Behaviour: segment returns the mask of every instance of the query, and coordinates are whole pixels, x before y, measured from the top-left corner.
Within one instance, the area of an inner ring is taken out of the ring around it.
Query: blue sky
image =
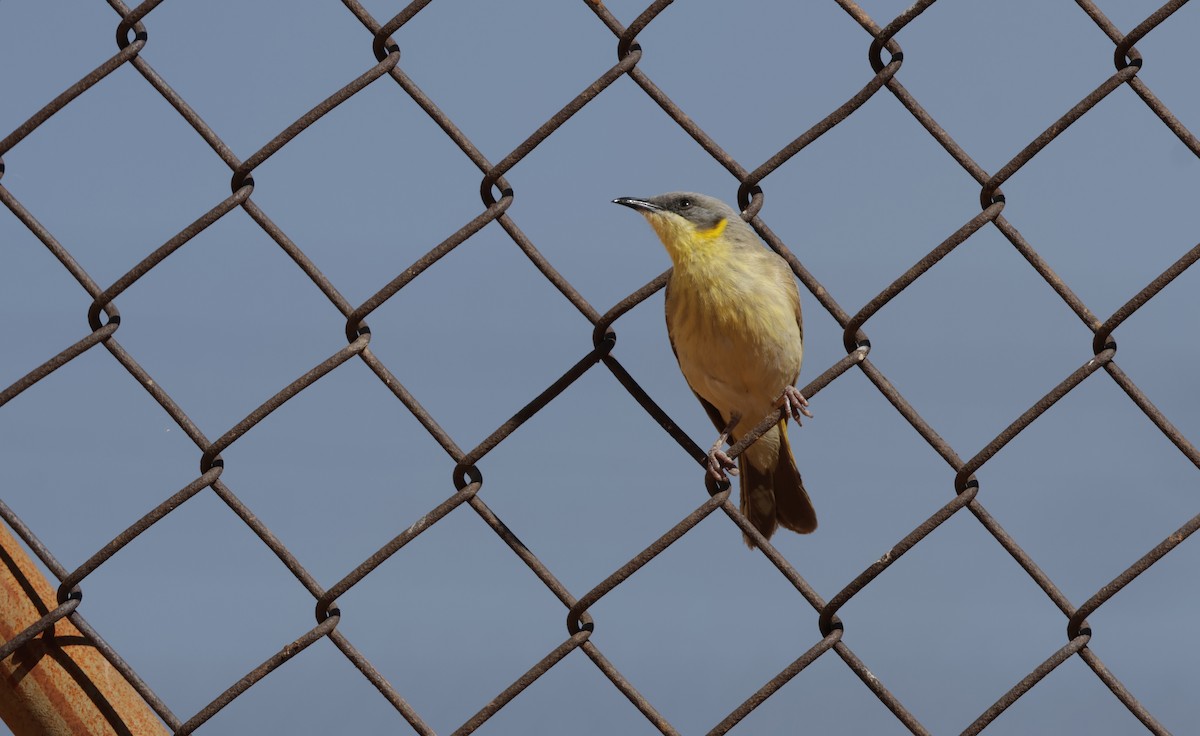
[[[218,437],[285,385],[344,346],[344,318],[247,214],[235,209],[121,294],[118,339],[210,438]],[[88,577],[80,610],[184,721],[313,623],[313,598],[211,490],[174,511]],[[394,82],[385,76],[324,117],[254,171],[254,199],[353,304],[359,304],[481,211],[478,170]],[[326,587],[451,494],[454,462],[367,368],[354,358],[287,403],[226,450],[223,480]],[[1091,333],[993,225],[988,224],[869,320],[870,359],[960,456],[968,459],[1091,355]],[[448,734],[566,638],[566,610],[467,506],[450,514],[342,597],[340,627],[432,728]],[[1032,424],[979,471],[980,500],[1076,606],[1198,512],[1196,469],[1101,370]],[[600,365],[595,367],[480,461],[483,499],[578,598],[706,500],[702,472]],[[959,512],[843,607],[844,641],[932,733],[957,733],[1065,642],[1066,619],[972,515]],[[760,554],[747,551],[735,526],[717,512],[592,608],[595,644],[681,733],[705,732],[820,638],[816,613]],[[591,326],[493,222],[371,314],[372,349],[462,448],[471,449],[592,349]],[[133,68],[121,67],[4,155],[6,186],[104,287],[229,194],[230,170]],[[1092,311],[1104,319],[1199,241],[1198,160],[1128,87],[1120,87],[1007,181],[1005,216]],[[764,180],[763,219],[845,310],[853,313],[979,211],[979,187],[886,90]],[[198,474],[199,449],[106,351],[95,347],[0,409],[1,495],[70,569]],[[628,78],[619,79],[506,174],[516,196],[508,213],[544,256],[602,313],[670,265],[649,227],[609,200],[688,188],[735,201],[738,184]],[[640,33],[641,69],[746,169],[753,169],[869,82],[868,36],[836,3],[763,2],[677,1]],[[1075,3],[941,1],[898,33],[905,60],[896,77],[981,166],[993,173],[1113,72],[1113,44]],[[167,2],[148,15],[144,57],[242,159],[374,63],[370,34],[339,2]],[[616,40],[584,3],[437,2],[396,33],[403,69],[494,163],[616,62]],[[827,600],[954,495],[954,473],[856,368],[812,398],[813,420],[791,437],[822,526],[813,536],[778,535],[778,549]],[[1197,543],[1188,540],[1091,616],[1092,649],[1166,727],[1180,733],[1199,718],[1194,675]],[[0,3],[0,136],[113,54],[117,15],[102,2]],[[318,641],[212,719],[202,732],[406,732],[398,714],[328,641]],[[0,386],[6,386],[86,334],[90,298],[11,212],[0,212]],[[1193,331],[1200,274],[1190,269],[1117,329],[1117,363],[1188,438],[1200,437]],[[654,729],[577,650],[488,722],[479,732],[651,733]],[[755,711],[733,733],[902,733],[906,731],[834,654],[826,654]],[[1141,727],[1079,659],[1070,659],[1002,715],[985,733],[1136,733]],[[669,353],[659,293],[616,321],[616,358],[701,447],[714,433]],[[1191,58],[1200,12],[1192,3],[1141,40],[1141,78],[1192,131],[1200,129]],[[844,356],[841,327],[805,289],[806,384]],[[1099,5],[1128,32],[1158,6],[1142,1]],[[862,5],[882,26],[904,6],[879,0]],[[617,0],[606,5],[626,25],[643,7]],[[364,4],[381,21],[403,6],[375,0]]]

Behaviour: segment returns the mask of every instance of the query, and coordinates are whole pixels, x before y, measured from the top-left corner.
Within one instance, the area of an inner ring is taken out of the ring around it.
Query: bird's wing
[[[772,252],[776,257],[773,261],[778,265],[774,272],[782,289],[786,293],[794,312],[802,346],[804,337],[803,318],[798,289],[794,273],[785,259]],[[792,378],[791,383],[795,383],[799,376],[797,375]]]
[[[727,423],[722,417],[718,409],[705,399],[693,389],[693,393],[704,409],[716,428],[718,432],[724,432]],[[668,324],[668,335],[669,341],[672,351],[676,358],[679,363],[679,358],[675,343],[674,335],[671,332]],[[669,279],[666,286],[665,301],[670,299],[670,280]]]
[[[795,276],[786,261],[780,257],[782,268],[779,273],[780,278],[784,283],[784,290],[788,294],[794,310],[797,324],[800,334],[801,342],[804,335],[802,311],[799,296],[799,292],[795,280]]]
[[[727,423],[723,420],[719,411],[711,404],[693,390],[694,394],[701,404],[716,428],[718,432],[724,432]]]

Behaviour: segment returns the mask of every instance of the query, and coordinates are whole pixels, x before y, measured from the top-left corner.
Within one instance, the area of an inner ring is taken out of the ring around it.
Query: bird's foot
[[[708,452],[706,465],[709,475],[715,480],[722,482],[728,482],[727,474],[737,476],[739,471],[735,462],[720,448],[725,440],[721,439]]]
[[[798,425],[802,424],[801,419],[802,415],[809,418],[813,417],[812,413],[808,410],[808,401],[795,386],[788,385],[784,389],[779,399],[776,403],[776,407],[780,407],[784,409],[784,414],[785,418],[789,416],[795,420]]]

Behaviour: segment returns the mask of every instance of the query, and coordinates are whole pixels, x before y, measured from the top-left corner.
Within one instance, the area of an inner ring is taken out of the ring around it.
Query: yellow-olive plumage
[[[621,198],[614,202],[634,208],[646,217],[669,253],[673,266],[666,293],[666,321],[671,344],[685,378],[722,436],[735,415],[739,420],[728,439],[731,443],[783,404],[798,418],[806,403],[793,386],[800,372],[803,354],[803,333],[799,295],[791,270],[780,256],[764,247],[752,229],[724,202],[701,194],[678,192],[645,199]],[[736,473],[741,477],[741,510],[767,539],[780,526],[804,534],[816,529],[815,511],[805,490],[788,443],[785,417],[739,456]],[[720,439],[710,455],[710,469],[721,475],[728,460],[719,449]]]

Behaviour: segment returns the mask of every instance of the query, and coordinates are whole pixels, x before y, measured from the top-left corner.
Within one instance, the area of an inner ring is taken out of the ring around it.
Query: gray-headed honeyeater
[[[708,454],[707,469],[715,479],[726,480],[726,472],[740,476],[741,511],[767,539],[780,527],[808,534],[817,528],[815,512],[792,455],[785,426],[789,415],[799,423],[801,414],[811,417],[805,399],[795,387],[803,358],[803,333],[799,293],[792,273],[784,259],[763,245],[751,227],[730,207],[716,198],[694,193],[676,192],[648,198],[617,198],[614,202],[638,210],[655,230],[674,264],[666,291],[666,321],[671,344],[683,374],[721,435]],[[746,433],[779,407],[785,408],[781,420],[744,451],[735,464],[721,448],[726,441],[737,442],[736,429]]]

